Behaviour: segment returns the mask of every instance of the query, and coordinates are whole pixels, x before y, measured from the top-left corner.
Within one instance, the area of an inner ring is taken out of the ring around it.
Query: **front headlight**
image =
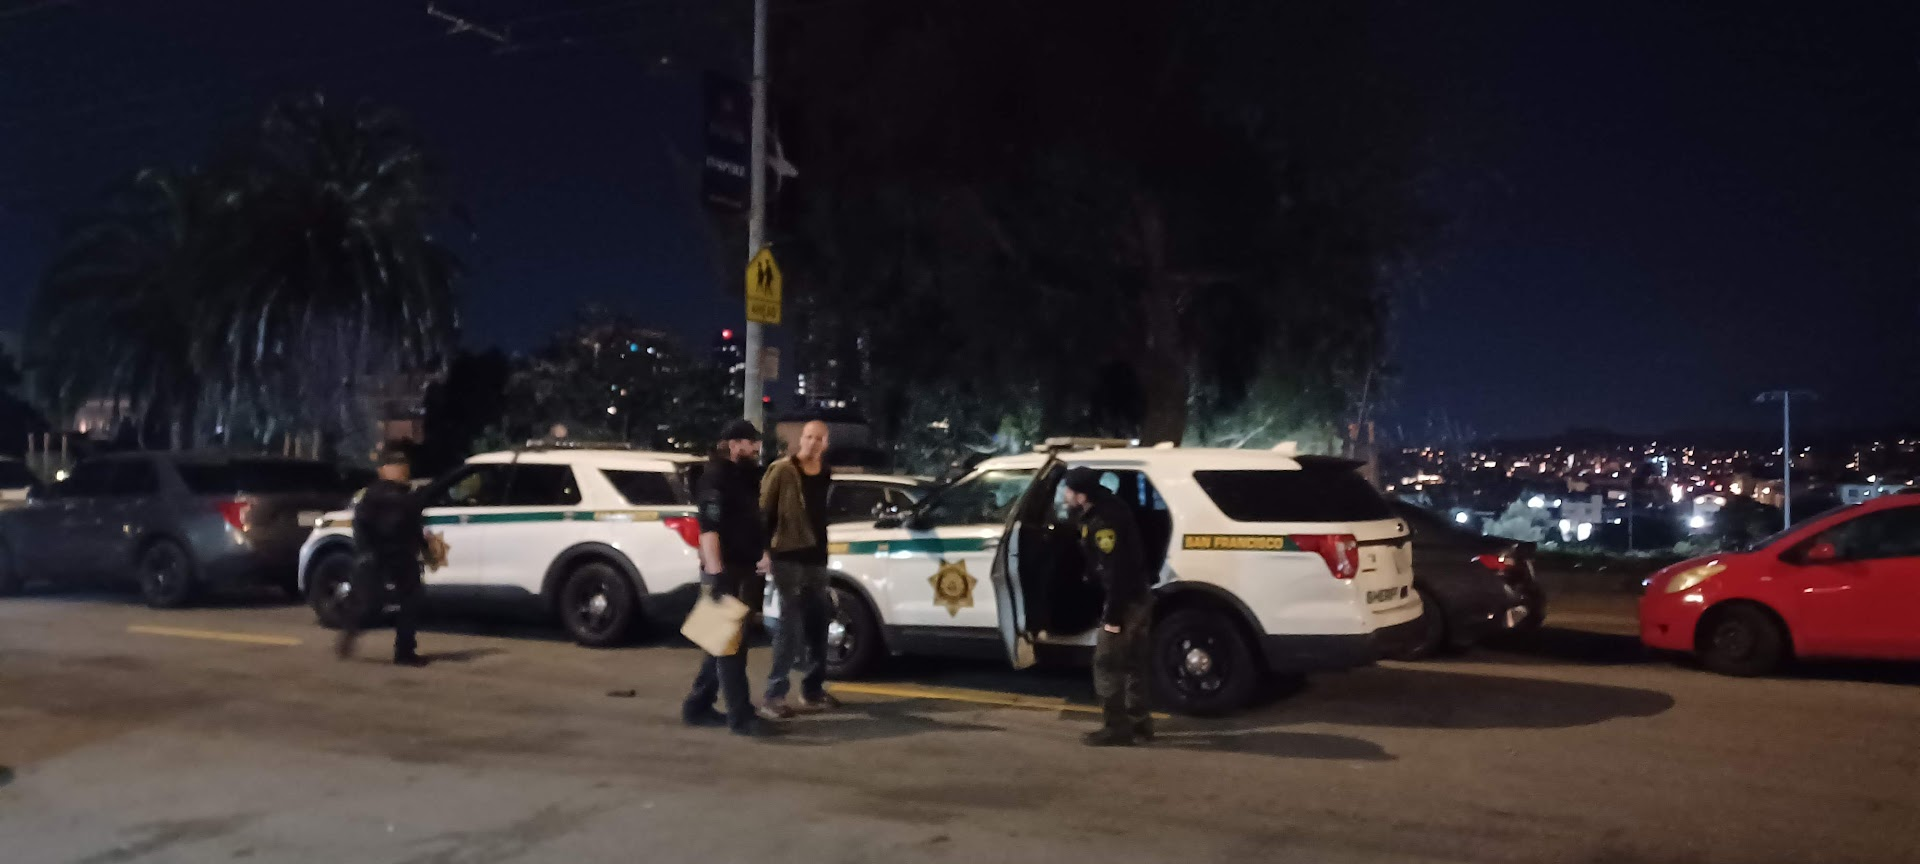
[[[1671,577],[1665,588],[1666,593],[1679,593],[1698,586],[1727,568],[1717,561],[1713,561],[1683,570]]]

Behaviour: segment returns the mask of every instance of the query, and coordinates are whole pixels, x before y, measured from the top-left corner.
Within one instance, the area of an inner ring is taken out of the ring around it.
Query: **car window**
[[[689,503],[670,474],[654,471],[613,470],[603,469],[602,473],[630,506],[661,506]]]
[[[926,497],[926,489],[922,487],[889,487],[886,492],[888,506],[904,511],[912,509],[918,502]]]
[[[159,494],[160,482],[158,473],[152,460],[143,458],[122,461],[112,475],[109,485],[109,494],[121,497],[147,496]]]
[[[1034,479],[1034,469],[997,469],[976,472],[935,493],[916,512],[915,521],[917,525],[928,527],[977,524],[995,524],[1003,522]]]
[[[116,466],[114,462],[107,460],[90,460],[80,462],[71,471],[66,479],[56,485],[56,494],[61,497],[86,497],[103,496],[109,494],[112,477]]]
[[[0,488],[19,488],[32,486],[37,482],[35,476],[22,463],[8,460],[0,460]]]
[[[1920,505],[1874,512],[1838,525],[1823,534],[1821,538],[1833,544],[1841,559],[1855,561],[1913,557],[1920,557]]]
[[[508,488],[506,506],[566,506],[580,503],[581,497],[571,468],[564,465],[534,464],[519,464],[514,467]]]
[[[1241,522],[1345,522],[1382,520],[1394,517],[1385,500],[1366,480],[1348,468],[1328,466],[1285,470],[1214,470],[1193,472],[1195,481],[1229,519]]]
[[[427,507],[466,507],[501,506],[506,499],[508,466],[501,464],[466,465],[444,480],[429,500]]]
[[[1135,513],[1152,512],[1164,512],[1169,508],[1146,476],[1138,470],[1100,469],[1099,484],[1117,496]],[[1054,519],[1059,522],[1069,521],[1071,517],[1065,499],[1066,488],[1063,482],[1055,487],[1054,502]]]
[[[354,491],[366,484],[353,482],[342,469],[329,463],[279,459],[239,459],[228,462],[181,462],[177,467],[183,482],[194,494],[205,495],[306,493],[315,492],[329,493]]]
[[[854,482],[835,482],[829,491],[828,508],[828,523],[833,524],[874,520],[886,506],[887,489],[879,484]]]

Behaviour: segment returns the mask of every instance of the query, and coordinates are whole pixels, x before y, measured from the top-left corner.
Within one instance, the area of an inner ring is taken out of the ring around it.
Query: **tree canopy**
[[[371,394],[384,379],[437,368],[456,339],[454,283],[461,268],[439,232],[463,224],[415,135],[398,114],[369,105],[340,105],[317,94],[281,99],[270,106],[257,126],[205,169],[146,168],[109,192],[102,204],[75,224],[37,291],[30,317],[29,356],[42,398],[63,409],[92,398],[127,402],[143,428],[161,419],[176,447],[203,441],[267,443],[290,432],[320,431],[337,450],[360,451],[373,433]]]
[[[1037,406],[1045,431],[1123,434],[1154,440],[1253,437],[1231,421],[1241,413],[1286,402],[1277,413],[1329,427],[1356,418],[1383,370],[1389,278],[1422,232],[1412,160],[1418,127],[1391,84],[1370,74],[1364,12],[1344,4],[1232,0],[1203,4],[1076,0],[1038,4],[987,0],[968,4],[855,3],[815,9],[783,22],[773,86],[783,138],[802,174],[780,212],[795,292],[811,292],[864,339],[874,373],[872,407],[898,427],[915,390],[951,390],[1009,416]]]

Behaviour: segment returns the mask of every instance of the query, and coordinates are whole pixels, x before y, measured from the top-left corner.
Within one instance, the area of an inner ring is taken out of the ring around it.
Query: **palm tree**
[[[280,100],[268,109],[242,166],[232,173],[228,193],[236,203],[234,232],[240,236],[217,318],[225,332],[205,345],[207,360],[224,359],[224,399],[230,407],[250,396],[264,403],[268,414],[291,417],[340,439],[368,426],[358,410],[364,381],[369,377],[438,368],[454,343],[457,324],[453,283],[461,268],[458,259],[436,236],[435,230],[461,221],[411,129],[394,112],[363,105],[346,108],[315,94]]]
[[[200,372],[197,318],[206,303],[206,287],[218,278],[205,268],[218,204],[203,174],[152,169],[140,172],[112,191],[102,212],[73,229],[44,277],[30,314],[28,353],[42,383],[41,395],[59,409],[69,409],[92,397],[128,402],[142,429],[153,419],[165,420],[175,447],[182,446],[190,428]]]
[[[356,444],[373,430],[362,395],[370,378],[437,369],[456,339],[453,283],[460,262],[435,236],[436,228],[461,222],[411,130],[394,113],[363,106],[341,108],[317,94],[277,101],[230,161],[210,172],[143,171],[109,197],[101,211],[75,229],[41,284],[31,319],[31,355],[42,394],[64,409],[90,398],[126,399],[140,416],[167,419],[176,448],[212,431],[224,442],[267,443],[285,431],[321,430],[336,446]]]

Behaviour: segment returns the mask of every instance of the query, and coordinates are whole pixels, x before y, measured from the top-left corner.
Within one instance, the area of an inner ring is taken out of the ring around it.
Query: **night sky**
[[[1379,3],[1378,69],[1409,82],[1427,116],[1426,197],[1441,224],[1402,287],[1394,332],[1397,381],[1386,416],[1413,438],[1440,424],[1484,435],[1537,434],[1581,425],[1630,431],[1761,426],[1773,415],[1748,403],[1754,391],[1793,385],[1822,393],[1807,419],[1831,426],[1920,421],[1920,295],[1914,250],[1920,235],[1920,19],[1911,4],[1441,3]],[[738,249],[717,247],[698,217],[700,70],[744,63],[742,35],[716,31],[700,0],[448,0],[445,7],[484,23],[513,22],[516,52],[468,34],[448,37],[416,1],[0,0],[0,328],[16,330],[62,225],[109,181],[146,164],[193,164],[279,92],[320,88],[332,98],[372,98],[410,114],[472,213],[477,235],[459,244],[469,267],[462,312],[467,344],[532,348],[588,300],[620,307],[699,346],[737,316]]]

